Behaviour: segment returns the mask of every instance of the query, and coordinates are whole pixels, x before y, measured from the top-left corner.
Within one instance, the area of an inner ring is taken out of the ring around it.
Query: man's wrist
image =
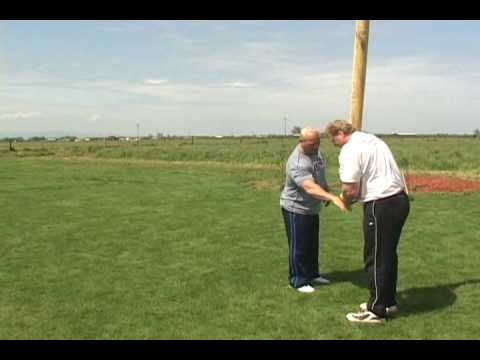
[[[355,201],[350,195],[344,192],[342,192],[339,197],[343,200],[345,204],[350,205],[354,203]]]

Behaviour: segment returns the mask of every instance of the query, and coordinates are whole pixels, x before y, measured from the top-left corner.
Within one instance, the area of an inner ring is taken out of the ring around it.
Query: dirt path
[[[475,192],[480,191],[480,181],[463,179],[457,177],[438,175],[411,175],[406,176],[406,181],[410,192]]]

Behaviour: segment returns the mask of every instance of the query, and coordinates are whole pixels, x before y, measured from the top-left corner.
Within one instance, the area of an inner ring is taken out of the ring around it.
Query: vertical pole
[[[362,130],[362,119],[366,73],[369,29],[369,20],[357,20],[356,25],[354,49],[352,84],[351,122],[353,127],[359,130]]]
[[[137,147],[139,144],[139,130],[140,124],[138,123],[136,124],[137,128],[137,137],[136,141],[137,143]]]

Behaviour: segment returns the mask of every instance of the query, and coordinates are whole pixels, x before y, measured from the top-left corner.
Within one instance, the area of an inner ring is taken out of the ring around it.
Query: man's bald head
[[[320,130],[316,128],[308,127],[304,127],[301,131],[299,140],[303,151],[306,155],[311,155],[318,151],[320,143]]]

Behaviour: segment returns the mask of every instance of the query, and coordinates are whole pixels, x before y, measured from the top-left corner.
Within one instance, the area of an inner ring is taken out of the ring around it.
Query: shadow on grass
[[[358,287],[367,289],[367,280],[365,271],[362,268],[357,270],[349,271],[342,271],[327,273],[323,274],[326,278],[332,281],[332,284],[344,282],[349,282]]]
[[[458,287],[471,284],[476,284],[480,283],[480,279],[472,279],[450,284],[440,285],[429,287],[421,287],[408,289],[398,292],[397,296],[401,311],[398,317],[404,317],[421,313],[429,312],[445,308],[454,304],[457,298],[455,291]],[[341,272],[333,272],[324,274],[326,278],[330,279],[332,283],[349,282],[358,287],[368,289],[367,284],[366,275],[363,269]]]
[[[401,310],[399,317],[407,316],[438,310],[453,305],[457,298],[455,291],[458,287],[471,284],[476,284],[480,283],[480,279],[472,279],[455,283],[428,287],[412,288],[401,291],[398,294],[398,300]]]

